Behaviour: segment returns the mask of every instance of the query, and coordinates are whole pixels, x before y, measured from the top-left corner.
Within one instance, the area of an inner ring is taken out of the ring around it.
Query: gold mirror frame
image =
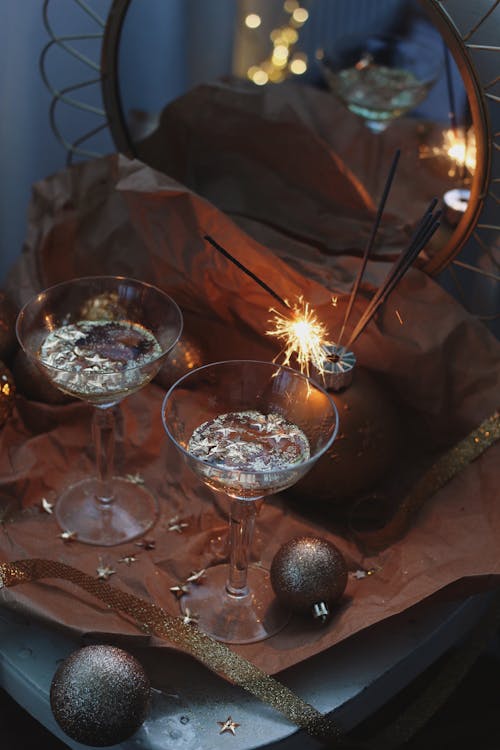
[[[496,281],[500,280],[498,275],[459,261],[457,257],[465,247],[474,244],[479,254],[491,253],[492,239],[500,229],[496,215],[500,201],[494,190],[500,179],[500,147],[498,140],[500,133],[500,77],[497,73],[500,57],[500,47],[492,41],[500,38],[500,0],[419,0],[442,35],[460,71],[469,99],[473,126],[476,134],[477,164],[471,187],[471,195],[467,210],[447,243],[428,260],[424,268],[429,275],[437,275],[453,262]],[[96,133],[106,128],[110,132],[117,150],[131,157],[136,155],[123,123],[118,77],[118,50],[122,25],[131,0],[113,0],[105,18],[100,17],[86,0],[73,0],[83,13],[95,23],[96,32],[73,36],[58,35],[54,32],[49,16],[50,0],[44,0],[43,17],[50,40],[41,53],[40,64],[42,78],[52,94],[50,121],[54,133],[67,151],[67,164],[71,164],[75,156],[87,158],[103,155],[87,149],[86,145]],[[74,39],[95,39],[102,38],[100,61],[83,60],[92,71],[92,78],[62,89],[53,86],[46,70],[46,59],[52,47],[57,46],[82,62],[82,56],[73,45]],[[57,109],[60,104],[79,108],[95,115],[98,121],[97,126],[75,139],[67,138],[58,127]],[[78,99],[78,91],[96,86],[96,94],[101,98],[101,106],[90,106]]]
[[[461,73],[469,99],[473,126],[476,134],[477,154],[477,165],[471,187],[471,195],[468,207],[449,242],[438,251],[423,268],[430,275],[440,274],[460,252],[471,237],[484,249],[489,243],[489,238],[478,233],[500,230],[499,226],[489,224],[482,218],[499,205],[499,199],[494,192],[494,185],[500,181],[500,170],[498,162],[499,145],[496,141],[500,133],[492,131],[492,122],[500,118],[500,97],[493,92],[500,82],[500,76],[490,76],[490,71],[500,59],[500,46],[491,43],[491,38],[500,38],[500,8],[494,16],[500,0],[420,0],[444,38]],[[491,59],[486,59],[483,55],[489,55]]]

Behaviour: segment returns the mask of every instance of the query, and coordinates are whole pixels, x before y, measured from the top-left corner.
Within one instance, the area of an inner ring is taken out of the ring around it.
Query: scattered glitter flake
[[[156,543],[154,539],[150,538],[145,538],[135,543],[135,547],[136,546],[145,550],[154,550],[156,546]]]
[[[201,569],[201,570],[194,572],[192,572],[190,576],[186,579],[186,583],[192,583],[199,584],[204,576],[205,576],[206,570],[207,569]]]
[[[77,533],[73,531],[68,530],[64,530],[59,536],[64,542],[70,542],[75,541],[77,537]]]
[[[180,521],[178,517],[173,517],[168,523],[168,531],[174,531],[178,533],[182,533],[184,528],[186,528],[190,525],[188,523]]]
[[[54,504],[49,502],[45,497],[43,497],[41,502],[42,508],[46,513],[51,514],[53,513],[53,510]]]
[[[179,599],[186,594],[189,593],[189,585],[186,583],[182,584],[182,583],[175,586],[171,587],[170,586],[170,591],[175,595],[177,599]]]
[[[331,299],[331,302],[333,307],[337,307],[338,303],[338,298],[337,296],[333,296]]]
[[[399,311],[399,310],[396,309],[395,312],[396,315],[401,326],[402,324],[403,326],[403,320]]]
[[[110,576],[117,572],[109,566],[103,564],[102,559],[100,563],[96,570],[98,579],[104,581],[108,580]]]
[[[235,735],[235,729],[241,725],[238,723],[233,721],[230,715],[224,722],[220,721],[217,722],[221,728],[218,734],[222,734],[226,732],[229,732]]]
[[[118,559],[118,563],[123,563],[129,566],[138,560],[137,559],[134,555],[129,555]]]
[[[186,607],[185,610],[182,620],[184,624],[192,624],[196,625],[198,622],[199,617],[196,613],[192,613],[189,608]]]
[[[127,480],[131,482],[139,485],[143,485],[145,484],[145,480],[144,479],[140,474],[136,473],[137,474],[126,474],[125,477]]]

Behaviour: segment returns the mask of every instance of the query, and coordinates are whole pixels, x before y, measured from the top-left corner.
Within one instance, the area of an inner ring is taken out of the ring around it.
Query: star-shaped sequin
[[[137,474],[126,474],[124,478],[131,482],[139,485],[143,485],[145,484],[145,480],[144,479],[140,474],[136,473]]]
[[[128,566],[132,565],[133,563],[137,561],[137,557],[133,555],[129,555],[118,559],[118,562],[126,564]]]
[[[198,622],[199,617],[196,613],[192,613],[189,608],[185,607],[184,614],[182,620],[184,624],[192,624],[196,625]]]
[[[226,732],[229,732],[235,735],[235,729],[241,725],[238,723],[233,721],[230,715],[224,722],[220,721],[217,722],[221,728],[218,734],[222,734]]]
[[[363,579],[374,574],[377,571],[374,569],[365,570],[363,569],[356,569],[352,574],[353,577],[357,579]]]
[[[54,504],[49,502],[44,496],[41,501],[41,503],[42,509],[47,513],[52,515],[53,511]]]
[[[186,583],[182,583],[175,586],[171,587],[170,586],[170,590],[176,597],[178,599],[185,595],[185,594],[189,593],[189,585]]]
[[[139,547],[145,550],[154,550],[156,545],[156,543],[154,539],[150,538],[145,538],[135,543],[135,546]]]
[[[108,580],[110,576],[117,572],[109,566],[105,565],[101,561],[100,565],[96,569],[97,574],[97,578],[104,581]]]
[[[178,533],[182,533],[183,529],[188,527],[188,523],[180,521],[179,517],[177,516],[169,520],[168,527],[168,531],[175,531]]]
[[[199,584],[204,576],[205,576],[206,570],[207,569],[201,569],[201,570],[194,572],[192,572],[190,576],[186,579],[186,583],[192,583]]]
[[[68,530],[64,530],[59,536],[64,542],[70,542],[75,541],[77,537],[77,533],[73,531]]]

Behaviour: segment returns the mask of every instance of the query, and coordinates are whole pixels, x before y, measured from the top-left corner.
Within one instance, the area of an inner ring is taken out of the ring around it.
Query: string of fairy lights
[[[308,20],[309,14],[306,8],[300,5],[299,0],[284,0],[283,5],[285,20],[283,24],[272,29],[270,33],[271,49],[269,54],[261,63],[250,66],[247,71],[247,77],[255,84],[261,86],[271,83],[279,83],[290,75],[301,75],[305,73],[308,67],[308,59],[306,54],[296,49],[299,38],[299,30]],[[262,18],[257,12],[251,12],[245,16],[244,23],[248,30],[258,30],[262,23]]]

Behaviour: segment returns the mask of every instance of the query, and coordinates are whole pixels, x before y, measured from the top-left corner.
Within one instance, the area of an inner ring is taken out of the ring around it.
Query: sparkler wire
[[[270,286],[233,256],[209,235],[204,235],[204,239],[210,243],[214,248],[251,278],[283,306],[290,309],[290,304],[276,293]]]
[[[400,148],[395,153],[386,181],[372,229],[371,235],[364,252],[363,259],[350,296],[347,308],[341,330],[336,343],[339,347],[351,313],[368,260],[373,247],[387,199],[394,178],[400,155]]]
[[[365,310],[353,331],[346,346],[348,350],[363,331],[398,283],[413,263],[439,226],[439,218],[441,211],[433,213],[438,201],[434,198],[417,226],[408,247],[395,262],[384,282],[372,299]]]

